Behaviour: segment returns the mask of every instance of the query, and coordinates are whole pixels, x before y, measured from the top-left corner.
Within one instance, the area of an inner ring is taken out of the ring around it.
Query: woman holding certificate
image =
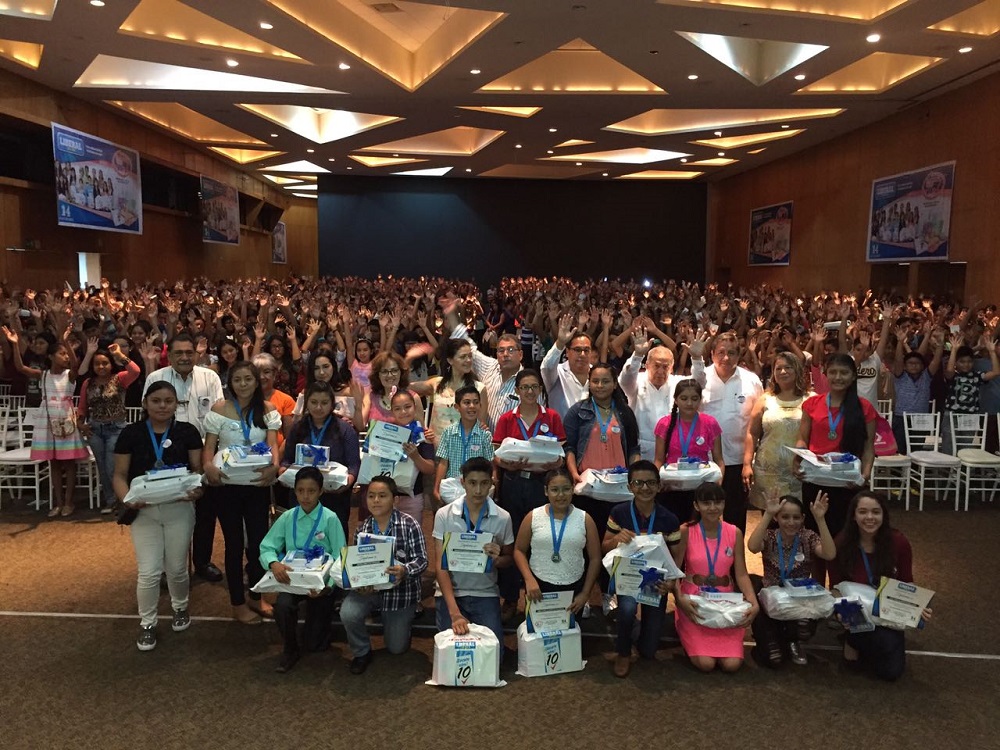
[[[680,594],[676,597],[675,626],[682,645],[694,666],[704,672],[711,672],[718,666],[723,672],[736,672],[744,662],[743,641],[745,629],[751,623],[760,608],[746,569],[743,533],[734,525],[721,520],[726,498],[720,485],[705,482],[696,492],[694,506],[696,520],[681,527],[681,539],[672,551],[675,559],[687,576],[681,581]],[[726,598],[722,595],[737,593],[751,606],[743,617],[733,628],[711,628],[701,624],[697,603],[691,596],[698,596],[702,602]]]
[[[337,514],[343,528],[347,528],[351,506],[351,491],[360,468],[360,460],[358,436],[350,422],[337,418],[333,411],[333,392],[329,384],[318,381],[308,387],[304,394],[306,414],[293,425],[289,438],[284,444],[283,465],[290,465],[295,462],[296,446],[300,444],[323,446],[328,449],[328,460],[346,466],[348,470],[347,485],[333,492],[324,492],[320,499],[322,505]]]
[[[234,395],[233,400],[217,402],[206,416],[204,423],[206,433],[203,459],[206,480],[210,487],[225,542],[225,570],[234,619],[245,624],[259,624],[262,616],[271,616],[271,606],[260,600],[260,595],[251,592],[252,609],[247,605],[243,571],[244,549],[247,557],[246,573],[252,586],[265,574],[260,562],[260,544],[266,533],[271,494],[269,489],[277,477],[280,461],[277,445],[277,434],[281,427],[281,416],[271,403],[264,399],[257,368],[248,361],[235,364],[230,372],[230,387]],[[238,446],[256,454],[269,455],[270,461],[256,469],[256,480],[250,485],[223,484],[224,473],[213,461],[217,449],[221,451]]]
[[[600,542],[594,522],[587,514],[573,506],[573,484],[568,472],[562,468],[549,471],[544,480],[544,491],[549,503],[529,512],[521,525],[515,542],[514,561],[525,581],[526,597],[531,602],[541,601],[542,593],[558,591],[572,591],[575,595],[569,610],[578,614],[587,602],[589,594],[597,580],[601,566]]]
[[[137,510],[130,528],[138,569],[136,592],[140,621],[137,648],[144,652],[156,647],[157,606],[159,601],[161,576],[165,573],[173,614],[171,627],[176,632],[186,630],[190,624],[188,605],[190,585],[188,559],[195,519],[194,500],[202,495],[199,487],[182,500],[146,506],[141,500],[129,506]],[[131,481],[154,469],[172,466],[186,466],[191,472],[200,473],[202,468],[202,439],[197,429],[189,423],[175,421],[177,395],[174,386],[166,381],[157,381],[150,386],[142,402],[147,419],[126,426],[116,440],[113,483],[119,502],[128,494]]]
[[[394,499],[398,493],[395,483],[390,477],[379,476],[372,479],[367,490],[367,504],[371,515],[358,526],[354,541],[356,545],[367,535],[395,538],[393,563],[386,569],[392,587],[377,591],[368,586],[351,590],[343,603],[340,614],[353,656],[350,668],[352,674],[363,674],[372,658],[371,643],[364,620],[375,608],[380,610],[386,649],[392,654],[402,654],[410,648],[411,627],[421,596],[421,574],[428,568],[428,557],[423,533],[418,523],[410,516],[394,508]]]
[[[864,489],[853,497],[848,508],[848,521],[837,541],[837,560],[829,568],[832,588],[845,581],[865,584],[878,590],[882,576],[906,583],[913,583],[912,550],[908,539],[890,524],[889,510],[883,498]],[[894,681],[901,676],[905,668],[905,641],[903,631],[877,625],[868,632],[846,633],[843,638],[843,657],[846,664],[852,667],[870,667],[881,680]],[[933,611],[926,607],[921,614],[924,621],[930,620]]]

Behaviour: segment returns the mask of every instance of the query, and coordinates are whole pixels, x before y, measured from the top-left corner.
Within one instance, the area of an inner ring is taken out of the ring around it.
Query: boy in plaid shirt
[[[458,389],[455,393],[455,401],[460,414],[460,420],[443,431],[438,441],[436,453],[437,464],[434,494],[436,500],[441,504],[441,482],[446,478],[460,478],[462,465],[471,458],[482,458],[492,462],[494,455],[492,434],[480,424],[481,400],[480,395],[476,387],[468,386]]]

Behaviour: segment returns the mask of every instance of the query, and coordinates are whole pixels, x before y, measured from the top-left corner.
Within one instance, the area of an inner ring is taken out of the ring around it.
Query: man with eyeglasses
[[[173,385],[177,393],[177,403],[176,420],[193,424],[204,439],[205,433],[204,420],[214,404],[224,399],[223,389],[219,375],[211,369],[195,365],[197,355],[195,341],[189,333],[179,333],[168,342],[167,354],[169,366],[152,372],[146,377],[145,385],[146,391],[153,382],[166,381]],[[209,492],[195,502],[196,515],[193,536],[193,551],[192,555],[195,573],[204,579],[213,582],[220,582],[223,578],[222,572],[211,560],[217,514]]]
[[[619,376],[618,381],[636,417],[639,430],[639,446],[642,459],[649,461],[655,460],[655,428],[658,420],[671,411],[674,387],[684,376],[673,375],[674,356],[668,347],[660,344],[653,346],[644,328],[633,334],[633,354],[626,362]],[[645,371],[639,371],[645,356]]]
[[[553,346],[546,354],[541,364],[541,373],[548,396],[549,406],[564,418],[569,408],[589,395],[588,377],[592,362],[593,343],[589,335],[578,331],[573,324],[573,314],[565,314],[559,320],[557,339]],[[567,352],[566,361],[559,362],[565,349]]]
[[[453,311],[449,311],[448,320],[452,327],[450,338],[467,341],[472,348],[473,360],[473,372],[477,380],[484,384],[487,397],[488,412],[485,416],[490,430],[494,430],[501,415],[516,408],[518,402],[515,392],[515,377],[522,368],[522,353],[518,339],[514,334],[503,334],[498,338],[496,359],[482,353],[468,333],[467,327],[458,321],[457,314]]]

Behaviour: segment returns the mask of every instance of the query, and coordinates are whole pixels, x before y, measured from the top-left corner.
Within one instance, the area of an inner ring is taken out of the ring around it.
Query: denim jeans
[[[354,657],[364,656],[371,651],[371,641],[364,621],[373,609],[381,607],[382,597],[380,591],[365,595],[351,590],[341,605],[340,618],[345,629],[349,645]],[[392,654],[401,654],[410,649],[412,621],[415,615],[415,604],[399,610],[381,610],[381,620],[383,624],[383,636],[387,650]]]
[[[165,572],[172,609],[177,610],[187,609],[189,596],[188,552],[190,547],[195,515],[193,503],[182,501],[142,507],[135,520],[129,527],[138,567],[137,590],[137,602],[142,626],[155,626],[157,622],[157,608],[160,596],[160,575]]]
[[[500,600],[498,596],[464,596],[456,598],[456,602],[462,615],[470,622],[486,627],[493,631],[501,645],[503,644],[503,629],[501,615]],[[439,595],[436,599],[436,625],[439,632],[452,628],[450,613],[444,597]]]
[[[663,596],[658,607],[638,603],[634,597],[618,595],[616,648],[617,654],[623,656],[630,656],[632,648],[632,633],[638,611],[641,606],[641,618],[639,634],[636,646],[641,657],[648,659],[654,659],[664,624],[667,597]]]
[[[116,499],[112,483],[114,471],[114,451],[118,437],[125,426],[125,422],[90,422],[89,426],[92,433],[88,438],[89,445],[95,457],[102,495],[106,506],[113,506]]]

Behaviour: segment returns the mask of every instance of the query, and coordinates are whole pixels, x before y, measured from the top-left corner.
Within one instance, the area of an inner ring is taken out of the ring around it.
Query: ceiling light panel
[[[19,17],[41,20],[51,20],[58,0],[0,0],[0,15]]]
[[[682,37],[694,44],[717,60],[756,85],[761,86],[826,50],[827,46],[811,44],[763,40],[703,33],[676,32]]]
[[[529,118],[541,111],[542,107],[486,106],[460,106],[459,109],[489,113],[498,114],[523,118]]]
[[[796,93],[879,93],[885,91],[941,62],[943,58],[880,52],[875,52],[801,89]]]
[[[663,180],[691,180],[705,173],[701,171],[652,170],[645,170],[638,172],[632,173],[619,176],[613,179]]]
[[[775,140],[778,140],[795,136],[805,131],[805,129],[791,129],[771,132],[750,134],[701,140],[691,141],[692,144],[706,146],[711,148],[726,149],[739,148]]]
[[[589,145],[594,143],[594,141],[586,140],[574,139],[570,139],[555,145],[554,148],[570,147],[574,146],[585,145]]]
[[[368,152],[398,152],[421,155],[471,156],[504,135],[505,131],[463,126],[457,127],[363,148],[358,150]]]
[[[1000,31],[1000,0],[987,0],[929,27],[933,30],[966,34],[978,36],[992,36]]]
[[[833,117],[843,112],[844,108],[815,108],[807,109],[653,109],[634,117],[606,126],[604,130],[624,133],[646,135],[664,135],[674,133],[697,132],[703,130],[711,131],[719,128],[746,127],[766,123],[779,123],[785,121]]]
[[[289,61],[306,62],[296,55],[262,41],[246,33],[176,0],[141,0],[119,29],[119,33],[176,43],[219,48],[249,54],[280,58]]]
[[[199,143],[266,145],[263,141],[229,127],[180,104],[165,102],[138,102],[109,100],[107,103],[130,112],[146,120]]]
[[[285,185],[301,183],[303,181],[297,178],[287,177],[278,175],[264,174],[265,178],[278,185],[284,186]]]
[[[240,149],[215,146],[209,146],[210,149],[235,162],[243,165],[284,154],[284,152],[252,149]]]
[[[706,159],[694,162],[690,162],[688,166],[716,167],[727,166],[737,162],[738,160],[726,157]]]
[[[396,116],[359,113],[342,110],[327,109],[293,105],[274,105],[240,104],[238,106],[285,128],[317,144],[324,144],[348,137],[404,119]]]
[[[300,184],[296,185],[287,185],[283,188],[290,191],[317,191],[319,187],[315,184]]]
[[[600,172],[600,168],[553,165],[506,164],[481,173],[479,177],[509,178],[520,179],[569,179],[586,176]]]
[[[73,86],[81,88],[145,89],[183,91],[228,91],[232,92],[338,94],[344,93],[296,83],[219,71],[122,58],[103,54],[96,56]]]
[[[606,163],[637,164],[646,164],[689,156],[687,153],[636,147],[615,150],[544,157],[548,161],[586,161]]]
[[[582,40],[577,39],[530,62],[498,78],[482,87],[481,93],[539,92],[571,94],[578,93],[656,94],[666,93],[661,88]]]
[[[283,164],[261,167],[261,171],[312,174],[318,174],[329,173],[329,170],[305,160],[302,160]]]
[[[408,2],[397,0],[387,4],[363,2],[359,0],[330,0],[320,3],[315,0],[268,0],[269,4],[348,51],[408,91],[415,91],[461,52],[505,17],[505,13]],[[378,5],[394,6],[393,12],[379,12]]]
[[[36,70],[39,66],[43,52],[43,45],[29,42],[0,39],[0,56],[12,61]]]
[[[452,167],[440,167],[397,172],[391,173],[395,175],[406,176],[443,176],[451,171]]]
[[[871,21],[910,1],[908,0],[657,0],[660,4],[673,5],[714,6],[735,9],[753,9],[811,15],[819,15],[861,21]]]
[[[375,168],[387,166],[396,166],[404,164],[426,162],[427,159],[399,157],[384,157],[368,155],[350,154],[349,157],[359,163],[371,168]]]

